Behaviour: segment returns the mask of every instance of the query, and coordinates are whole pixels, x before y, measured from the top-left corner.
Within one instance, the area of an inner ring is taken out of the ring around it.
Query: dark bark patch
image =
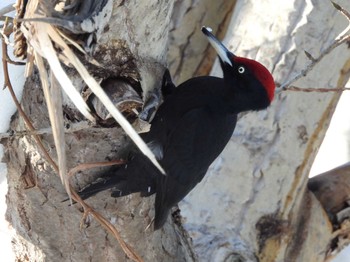
[[[265,246],[267,239],[274,238],[279,238],[283,233],[287,232],[288,228],[288,226],[287,222],[282,220],[278,218],[276,214],[272,214],[270,215],[262,216],[259,220],[256,225],[256,228],[258,232],[258,236],[259,250],[261,252]]]
[[[36,181],[35,176],[33,171],[32,166],[30,162],[30,158],[28,156],[26,159],[26,164],[25,169],[20,178],[22,184],[25,190],[26,189],[32,188],[36,186]]]

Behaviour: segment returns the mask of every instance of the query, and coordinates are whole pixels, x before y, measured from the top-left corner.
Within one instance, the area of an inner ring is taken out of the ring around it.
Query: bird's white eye
[[[245,72],[245,68],[242,66],[241,65],[238,69],[238,71],[241,75],[242,74]]]

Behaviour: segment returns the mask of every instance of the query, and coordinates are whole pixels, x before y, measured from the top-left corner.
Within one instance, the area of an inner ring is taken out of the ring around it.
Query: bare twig
[[[73,187],[69,183],[69,185],[73,200],[77,202],[83,206],[84,212],[83,219],[87,217],[90,213],[98,222],[116,238],[126,255],[131,259],[137,262],[142,262],[143,260],[123,239],[118,231],[107,219],[97,212],[82,199],[76,192]],[[120,165],[126,162],[123,160],[117,160],[115,161],[107,162],[103,162],[87,163],[81,164],[70,170],[67,177],[71,177],[77,172],[97,167],[116,165]]]
[[[73,168],[68,172],[68,176],[69,178],[76,174],[75,173],[89,169],[98,167],[102,167],[114,165],[120,165],[126,163],[126,161],[122,160],[113,160],[115,161],[104,162],[100,162],[86,163],[80,164],[77,166]]]
[[[27,63],[19,61],[14,61],[8,57],[6,59],[7,63],[14,65],[24,65]]]
[[[284,89],[282,90],[289,91],[306,92],[318,92],[322,93],[331,92],[337,92],[350,91],[350,89],[349,87],[339,88],[304,88],[293,86],[287,86],[289,87],[284,87]]]
[[[32,132],[36,130],[35,129],[30,120],[22,108],[14,92],[10,79],[8,69],[8,65],[6,59],[7,47],[6,43],[2,40],[2,61],[4,76],[4,87],[7,87],[10,92],[12,98],[20,115],[23,119],[27,128]],[[44,156],[55,171],[56,172],[58,172],[58,167],[46,150],[39,136],[34,134],[34,138],[38,146],[44,155]]]
[[[8,13],[15,10],[14,6],[12,5],[14,4],[10,4],[6,6],[1,9],[0,10],[0,17],[3,16]]]
[[[312,61],[313,62],[315,62],[315,58],[308,52],[304,50],[304,52],[308,59]]]
[[[25,62],[17,61],[13,61],[9,56],[7,52],[5,55],[7,63],[15,65],[24,65],[26,64]],[[9,45],[10,44],[9,40],[6,36],[4,31],[2,29],[2,33],[6,40],[7,45]]]
[[[32,136],[36,135],[51,134],[53,132],[51,127],[47,128],[44,128],[31,131],[32,130],[19,130],[2,133],[0,133],[0,140],[15,137]],[[74,123],[70,124],[69,128],[65,128],[64,131],[65,134],[68,134],[83,130],[95,130],[96,128],[91,126],[88,122],[80,122],[78,123]],[[99,131],[102,128],[98,128]]]
[[[304,51],[306,56],[311,60],[311,63],[304,69],[298,74],[292,78],[281,85],[276,91],[277,93],[288,89],[285,88],[289,86],[293,83],[301,78],[306,76],[321,60],[333,50],[340,45],[348,41],[350,41],[350,34],[346,33],[350,30],[350,23],[349,23],[348,27],[336,37],[336,39],[316,58],[314,58],[311,54],[306,51]],[[333,2],[332,1],[333,6],[346,17],[349,22],[350,22],[350,16],[349,12],[348,12],[337,4]]]
[[[9,44],[10,42],[9,38],[8,37],[13,31],[13,23],[11,21],[13,20],[9,17],[5,17],[4,19],[4,23],[1,29],[1,34],[3,37],[6,43]]]
[[[342,36],[337,40],[336,40],[328,47],[316,58],[304,69],[298,74],[294,77],[286,82],[279,87],[280,91],[286,90],[284,89],[289,86],[294,82],[307,75],[320,61],[334,49],[340,45],[350,40],[350,35],[344,35],[346,36]]]
[[[350,13],[339,5],[332,1],[331,1],[334,7],[342,14],[346,17],[349,22],[348,26],[343,30],[336,39],[336,40],[340,38],[341,36],[346,35],[346,34],[350,29]]]
[[[348,20],[350,24],[350,13],[346,10],[336,3],[332,1],[331,2],[336,9],[340,12],[348,19]]]

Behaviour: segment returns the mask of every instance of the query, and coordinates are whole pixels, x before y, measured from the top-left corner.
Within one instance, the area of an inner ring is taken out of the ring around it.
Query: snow
[[[332,261],[333,262],[349,262],[350,258],[350,246],[348,246],[348,247],[342,250]]]
[[[12,252],[11,241],[14,231],[9,224],[5,219],[6,206],[5,202],[5,198],[7,191],[7,183],[6,178],[7,168],[5,163],[0,162],[0,239],[1,253],[2,261],[6,262],[15,261],[14,253]],[[0,133],[8,131],[11,116],[15,113],[16,109],[13,101],[8,90],[6,89],[0,88]],[[9,70],[12,84],[18,99],[20,99],[22,92],[24,81],[24,66],[17,66],[9,65]],[[3,0],[0,3],[0,8],[9,5],[15,1]],[[0,79],[1,87],[4,82],[3,69],[1,65],[0,74]],[[0,144],[0,161],[3,156],[3,146],[4,145]],[[2,52],[0,49],[0,55],[2,59]],[[12,50],[9,50],[9,55],[11,55]]]
[[[348,113],[350,109],[350,91],[345,91],[342,95],[337,106],[335,113],[331,121],[330,126],[326,134],[326,136],[318,153],[313,166],[310,172],[310,176],[314,176],[321,173],[342,165],[345,163],[350,161],[350,154],[349,150],[350,140],[350,117]]]
[[[335,113],[325,139],[320,149],[313,167],[311,171],[311,175],[315,175],[326,171],[344,163],[350,161],[349,152],[350,123],[349,119],[350,103],[345,101],[350,101],[350,92],[345,92],[342,96]],[[7,169],[6,164],[0,162],[0,235],[1,257],[1,261],[6,262],[10,262],[15,261],[11,246],[11,241],[13,230],[5,219],[6,204],[5,203],[5,197],[7,189],[6,176]],[[8,130],[11,117],[16,110],[9,92],[9,90],[0,88],[0,133]],[[24,82],[24,67],[9,65],[11,81],[18,99],[20,99]],[[350,246],[341,252],[332,262],[345,262],[350,261]],[[2,0],[0,3],[0,8],[14,2],[13,0]],[[4,81],[1,66],[0,71],[0,84]],[[0,159],[2,159],[3,153],[3,147],[0,143]],[[0,55],[2,58],[1,50]]]

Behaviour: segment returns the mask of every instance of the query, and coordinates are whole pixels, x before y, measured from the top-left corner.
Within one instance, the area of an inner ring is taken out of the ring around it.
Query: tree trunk
[[[285,91],[278,95],[270,108],[262,112],[241,115],[232,138],[222,155],[214,163],[202,183],[198,185],[180,205],[181,210],[186,222],[185,227],[193,238],[195,249],[201,261],[323,261],[333,248],[333,228],[331,222],[318,201],[307,189],[308,175],[318,149],[323,139],[341,92],[315,93]],[[295,76],[311,62],[304,54],[304,49],[316,58],[347,26],[347,20],[327,1],[272,1],[238,1],[224,41],[236,55],[256,59],[271,69],[278,86]],[[349,48],[343,44],[327,56],[305,77],[292,84],[299,87],[324,88],[344,87],[350,75],[350,61]],[[350,10],[349,1],[337,1],[345,9]],[[221,70],[216,63],[212,74],[221,74]]]
[[[286,91],[277,96],[272,106],[264,112],[242,115],[229,145],[213,165],[204,180],[180,205],[186,228],[193,240],[195,251],[202,261],[323,261],[332,241],[332,224],[318,201],[307,189],[308,173],[326,131],[340,93],[294,93]],[[165,57],[169,28],[171,48],[168,55],[169,67],[178,83],[194,75],[209,72],[214,55],[204,38],[200,38],[200,25],[208,25],[223,36],[227,30],[225,41],[230,49],[238,55],[258,60],[271,69],[277,83],[283,83],[310,63],[302,50],[309,51],[315,58],[346,26],[346,21],[328,2],[312,1],[291,1],[287,2],[265,1],[261,3],[250,1],[175,1],[171,20],[173,1],[134,1],[114,2],[112,16],[98,41],[94,58],[103,65],[104,70],[90,69],[99,78],[121,78],[129,84],[139,81],[145,98],[148,92],[159,85],[166,62]],[[83,230],[78,227],[83,214],[78,205],[69,206],[65,201],[66,193],[58,177],[40,153],[32,136],[10,139],[7,146],[8,178],[9,187],[7,217],[19,233],[14,240],[18,260],[75,261],[126,261],[125,256],[115,239],[93,220]],[[155,232],[146,228],[153,217],[153,198],[141,198],[136,194],[116,199],[111,199],[108,192],[103,192],[87,202],[116,226],[125,241],[146,261],[192,261],[196,259],[184,229],[170,218],[163,229]],[[115,159],[123,155],[127,139],[121,128],[91,127],[65,135],[69,169],[78,164]],[[346,46],[340,46],[324,59],[309,75],[294,84],[301,87],[341,87],[345,85],[350,69]],[[37,73],[26,82],[22,104],[37,129],[49,127],[49,123]],[[81,172],[72,179],[75,187],[80,188],[98,177],[102,169]],[[66,120],[72,125],[82,120],[70,103],[66,103]],[[55,159],[52,135],[42,135],[46,146]],[[12,123],[13,130],[24,130],[23,120],[16,116]],[[220,69],[215,64],[213,74],[219,74]],[[349,10],[348,1],[341,1],[342,5]],[[232,20],[231,11],[235,4]],[[75,75],[76,82],[81,83]]]
[[[8,176],[7,217],[17,231],[17,235],[14,241],[17,259],[21,261],[124,261],[128,260],[115,238],[106,231],[94,219],[89,218],[79,227],[83,214],[81,208],[78,204],[70,206],[68,202],[61,202],[68,197],[59,178],[42,155],[32,136],[27,136],[8,141],[7,148]],[[110,19],[102,34],[97,36],[96,46],[93,52],[93,58],[103,66],[96,69],[90,65],[90,72],[98,79],[107,79],[114,88],[111,92],[116,92],[121,80],[127,86],[141,86],[143,98],[147,97],[148,92],[154,88],[159,88],[166,63],[166,55],[169,27],[173,6],[173,1],[109,1],[113,6]],[[117,199],[111,198],[108,191],[88,200],[90,205],[109,220],[121,234],[122,238],[146,261],[192,261],[196,258],[192,252],[187,238],[181,227],[177,225],[171,219],[162,230],[154,232],[150,229],[146,229],[154,217],[153,206],[154,197],[142,198],[137,194]],[[117,159],[122,156],[128,141],[127,137],[119,127],[104,128],[97,126],[74,132],[66,133],[65,138],[68,170],[79,164]],[[38,74],[35,70],[33,75],[27,80],[22,101],[22,105],[36,129],[48,128],[50,124]],[[97,178],[103,169],[98,168],[94,170],[78,173],[72,180],[74,186],[79,189]],[[81,120],[81,116],[68,100],[64,97],[65,120],[67,125],[74,126]],[[51,156],[56,159],[55,150],[52,135],[44,134],[42,139]],[[16,115],[11,125],[13,130],[24,130],[25,126],[22,119]],[[87,89],[74,70],[67,69],[79,89]],[[28,6],[34,2],[30,1]]]

